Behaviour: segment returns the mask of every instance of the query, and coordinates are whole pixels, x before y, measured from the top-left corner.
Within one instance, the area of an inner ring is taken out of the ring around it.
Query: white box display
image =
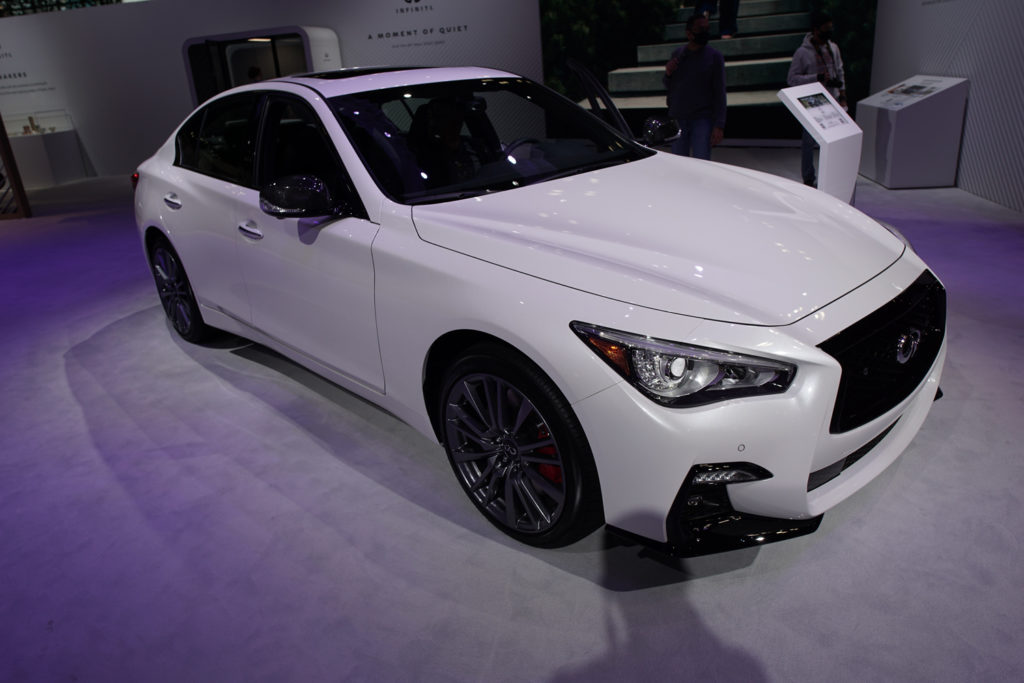
[[[961,139],[969,85],[966,79],[934,76],[917,75],[858,102],[857,121],[865,133],[860,173],[888,188],[946,187],[955,185]]]
[[[828,92],[822,84],[817,82],[783,89],[778,94],[779,98],[820,146],[818,165],[818,189],[846,202],[851,202],[854,192],[861,154],[862,131],[849,115]]]

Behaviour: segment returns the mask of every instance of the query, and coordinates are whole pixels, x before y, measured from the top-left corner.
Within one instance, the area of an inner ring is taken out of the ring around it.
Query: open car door
[[[664,144],[678,135],[678,127],[672,119],[652,116],[645,120],[642,131],[638,135],[633,131],[611,96],[596,77],[580,62],[572,58],[566,58],[567,70],[572,74],[586,99],[587,109],[605,123],[630,139],[652,147]]]

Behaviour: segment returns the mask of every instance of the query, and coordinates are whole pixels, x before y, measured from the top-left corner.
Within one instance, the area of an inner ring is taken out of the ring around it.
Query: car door
[[[257,165],[260,186],[295,175],[316,176],[326,184],[335,203],[347,207],[344,215],[313,218],[277,218],[260,211],[257,201],[247,201],[249,211],[237,228],[245,238],[240,253],[254,327],[288,349],[329,369],[378,391],[383,391],[383,376],[374,311],[374,272],[370,248],[379,226],[369,221],[331,140],[315,110],[302,97],[278,92],[267,98],[262,124]]]
[[[585,96],[590,112],[625,136],[631,139],[637,139],[620,111],[615,104],[613,99],[607,91],[588,69],[575,59],[567,58],[565,64],[568,71],[576,80],[576,85]]]
[[[255,186],[255,146],[261,95],[255,91],[217,99],[200,109],[182,126],[177,135],[175,165],[160,192],[165,208],[163,223],[187,271],[197,299],[203,305],[245,322],[250,318],[248,299],[238,257],[239,237],[236,227],[243,213],[242,197]]]
[[[567,71],[573,76],[575,88],[585,99],[590,112],[608,125],[627,137],[650,147],[657,147],[675,139],[679,133],[677,124],[666,115],[650,116],[643,122],[640,134],[636,135],[622,113],[615,104],[614,100],[600,82],[588,69],[575,59],[567,58],[565,64]]]

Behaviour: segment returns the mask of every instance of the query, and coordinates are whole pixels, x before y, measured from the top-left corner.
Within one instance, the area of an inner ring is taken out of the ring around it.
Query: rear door
[[[238,254],[241,239],[237,227],[244,214],[243,198],[255,187],[255,143],[261,98],[260,92],[248,92],[215,100],[195,113],[178,132],[174,183],[161,192],[165,209],[165,225],[187,271],[197,298],[203,306],[214,308],[244,322],[250,319],[248,299]]]

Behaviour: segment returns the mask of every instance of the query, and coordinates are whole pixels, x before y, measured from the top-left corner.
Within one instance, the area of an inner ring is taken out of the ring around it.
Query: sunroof
[[[331,71],[302,74],[296,74],[292,77],[315,78],[329,80],[334,80],[367,75],[425,68],[427,67],[393,66],[382,66],[378,67],[364,67],[344,68]]]

